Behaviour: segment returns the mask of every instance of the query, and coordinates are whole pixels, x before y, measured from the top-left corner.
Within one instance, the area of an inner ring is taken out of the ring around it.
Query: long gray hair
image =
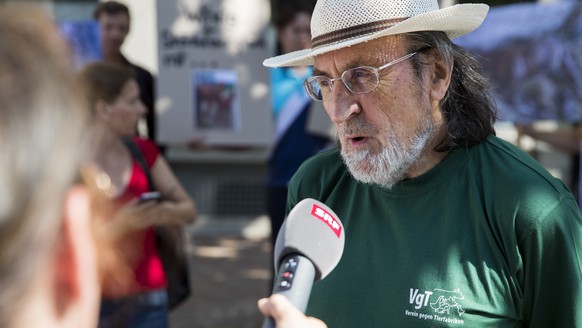
[[[489,82],[481,73],[481,66],[473,56],[465,49],[452,43],[443,32],[428,31],[405,34],[409,45],[409,51],[414,51],[427,47],[434,49],[439,52],[445,62],[453,65],[451,80],[449,88],[445,96],[441,101],[440,105],[447,125],[448,133],[435,149],[437,151],[447,151],[459,146],[468,147],[478,144],[488,136],[495,134],[494,125],[497,115],[497,110],[491,95],[491,88]],[[420,56],[414,56],[412,62],[417,72],[417,78],[421,77],[423,65]]]

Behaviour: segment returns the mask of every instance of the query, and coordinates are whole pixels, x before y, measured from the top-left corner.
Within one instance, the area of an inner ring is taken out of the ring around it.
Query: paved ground
[[[191,261],[193,296],[185,303],[171,313],[171,328],[201,328],[205,327],[246,328],[257,328],[261,326],[262,320],[256,305],[258,299],[270,294],[271,262],[268,218],[264,216],[254,218],[212,218],[203,216],[188,229],[192,236]]]

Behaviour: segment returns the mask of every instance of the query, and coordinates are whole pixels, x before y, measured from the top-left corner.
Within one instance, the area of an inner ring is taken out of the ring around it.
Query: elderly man
[[[582,327],[582,219],[575,200],[565,186],[525,153],[494,135],[495,109],[477,62],[465,51],[449,40],[476,29],[487,15],[487,5],[465,4],[439,9],[436,0],[318,0],[311,22],[313,48],[267,59],[264,65],[274,67],[312,64],[315,74],[306,81],[305,88],[313,99],[321,101],[337,128],[340,149],[327,151],[307,160],[290,182],[287,210],[306,197],[318,199],[332,208],[343,222],[346,234],[344,255],[332,273],[313,287],[306,314],[335,327]],[[295,311],[281,296],[259,301],[260,311],[278,321],[278,327],[316,327],[324,324]]]

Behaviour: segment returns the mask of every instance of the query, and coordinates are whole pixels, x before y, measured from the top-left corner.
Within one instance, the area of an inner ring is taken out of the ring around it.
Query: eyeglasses
[[[415,52],[406,55],[379,67],[362,66],[349,69],[343,72],[339,78],[330,78],[322,75],[309,77],[304,81],[303,85],[310,97],[317,101],[328,100],[332,98],[334,81],[341,80],[347,89],[354,94],[364,94],[373,91],[379,84],[379,71],[387,68],[414,56],[416,54],[428,49],[430,47],[424,47]]]

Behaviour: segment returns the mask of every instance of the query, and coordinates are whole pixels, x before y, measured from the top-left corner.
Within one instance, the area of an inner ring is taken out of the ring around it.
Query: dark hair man
[[[101,44],[104,61],[131,67],[135,72],[140,91],[140,97],[147,109],[146,118],[148,134],[147,137],[157,143],[156,132],[156,119],[154,106],[155,96],[155,92],[154,79],[151,73],[139,66],[129,61],[121,52],[121,48],[130,30],[130,11],[126,5],[115,1],[106,1],[98,4],[94,11],[94,18],[100,22]]]

